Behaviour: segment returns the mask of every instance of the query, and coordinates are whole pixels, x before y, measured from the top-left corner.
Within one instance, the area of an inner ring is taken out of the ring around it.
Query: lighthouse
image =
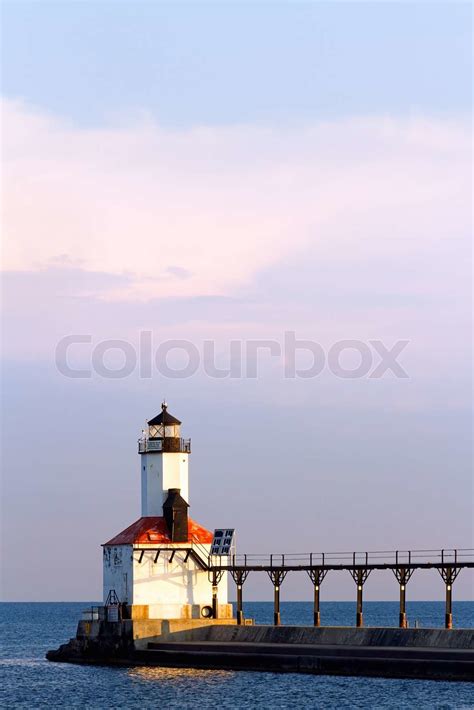
[[[213,617],[232,618],[232,607],[227,600],[227,581],[225,573],[217,586],[213,586],[207,569],[214,534],[190,518],[188,466],[192,440],[181,437],[181,422],[168,411],[167,403],[163,403],[159,414],[149,420],[138,442],[138,452],[140,460],[141,504],[141,517],[103,545],[103,587],[104,603],[120,603],[131,618],[168,619],[192,619]]]

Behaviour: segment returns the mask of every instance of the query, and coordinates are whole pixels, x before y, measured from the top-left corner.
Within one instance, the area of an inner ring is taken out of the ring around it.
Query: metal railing
[[[449,565],[474,566],[474,549],[444,549],[440,550],[412,550],[348,552],[307,553],[236,554],[229,557],[226,566],[234,567],[273,568],[281,567],[304,568],[322,567],[327,568],[343,568],[360,566],[364,567],[437,566]],[[224,564],[217,564],[214,556],[209,556],[209,567],[224,567]]]
[[[106,616],[105,610],[105,606],[92,606],[82,611],[82,620],[90,622],[95,621],[100,621],[105,620]]]
[[[190,537],[190,541],[192,544],[193,548],[195,548],[196,552],[201,559],[203,564],[209,567],[209,551],[195,536],[191,535]]]
[[[178,437],[168,437],[170,438],[158,439],[152,439],[146,438],[138,440],[138,453],[158,452],[171,453],[191,453],[191,439],[187,439]]]

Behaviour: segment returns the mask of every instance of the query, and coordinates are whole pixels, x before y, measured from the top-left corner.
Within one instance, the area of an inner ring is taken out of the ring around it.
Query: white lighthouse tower
[[[150,420],[138,443],[141,473],[141,518],[103,545],[104,604],[112,599],[120,604],[132,618],[179,619],[208,617],[213,614],[221,618],[232,618],[232,606],[227,603],[227,575],[222,576],[217,589],[212,587],[207,568],[213,537],[213,533],[194,522],[188,515],[189,504],[188,461],[191,450],[191,441],[181,437],[181,422],[168,412],[167,405],[163,403],[160,413]],[[218,605],[215,598],[217,592]]]
[[[190,439],[181,439],[181,422],[168,412],[166,403],[163,403],[161,413],[148,422],[148,432],[144,432],[139,442],[139,453],[141,457],[141,510],[142,517],[157,516],[162,515],[162,508],[168,496],[169,489],[180,489],[181,496],[188,502],[189,496],[188,473],[188,460],[191,443]]]

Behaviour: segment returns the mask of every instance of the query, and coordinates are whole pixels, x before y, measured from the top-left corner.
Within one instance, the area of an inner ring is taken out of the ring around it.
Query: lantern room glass
[[[165,425],[161,424],[157,424],[155,425],[149,425],[149,438],[153,439],[160,438],[180,438],[180,424],[169,424]]]

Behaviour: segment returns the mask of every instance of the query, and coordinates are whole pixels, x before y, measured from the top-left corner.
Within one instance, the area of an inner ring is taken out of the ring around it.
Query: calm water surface
[[[226,708],[474,708],[474,684],[408,680],[397,680],[244,672],[146,668],[113,668],[50,663],[43,657],[47,650],[58,646],[74,635],[80,613],[87,605],[83,603],[1,604],[0,704],[6,708]],[[409,617],[424,626],[442,626],[444,606],[437,602],[412,602],[408,607]],[[365,607],[366,625],[395,625],[398,611],[397,604],[389,602],[366,602]],[[351,625],[355,616],[353,603],[322,603],[325,624]],[[282,603],[282,620],[288,624],[310,624],[312,608],[309,603]],[[474,602],[457,602],[454,609],[456,626],[474,627]],[[246,614],[262,624],[272,622],[272,603],[262,602],[246,604]]]

